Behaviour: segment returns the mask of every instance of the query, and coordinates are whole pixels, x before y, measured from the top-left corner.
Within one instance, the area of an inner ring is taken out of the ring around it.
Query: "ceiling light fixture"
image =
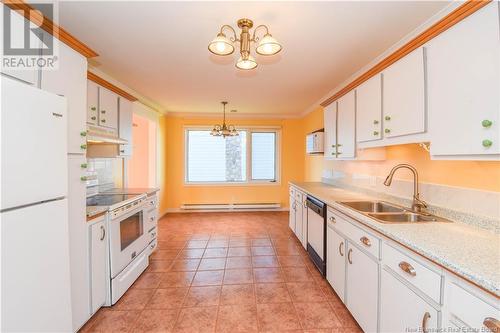
[[[249,19],[244,18],[237,21],[237,25],[241,29],[240,38],[238,38],[235,29],[228,25],[223,25],[217,35],[208,46],[209,51],[217,55],[225,56],[233,53],[235,49],[234,43],[240,42],[240,57],[236,63],[236,67],[243,70],[249,70],[257,67],[257,62],[250,54],[251,43],[258,43],[256,47],[256,52],[261,55],[267,56],[276,54],[281,51],[282,47],[280,43],[269,33],[269,28],[265,25],[259,25],[254,29],[252,38],[249,31],[253,26],[253,21]],[[255,34],[259,28],[265,28],[265,33],[261,39]],[[231,31],[234,36],[227,38],[224,32],[225,29]]]
[[[226,101],[222,101],[221,104],[223,104],[223,121],[222,126],[217,124],[216,126],[215,124],[210,134],[213,136],[221,136],[224,138],[228,136],[238,136],[239,134],[236,130],[235,126],[233,125],[226,125],[225,120],[225,111],[226,105],[229,103]]]

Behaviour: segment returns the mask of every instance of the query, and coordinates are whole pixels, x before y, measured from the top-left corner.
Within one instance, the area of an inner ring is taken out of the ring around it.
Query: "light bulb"
[[[216,48],[218,52],[223,53],[226,48],[225,44],[222,42],[217,42],[216,44]]]

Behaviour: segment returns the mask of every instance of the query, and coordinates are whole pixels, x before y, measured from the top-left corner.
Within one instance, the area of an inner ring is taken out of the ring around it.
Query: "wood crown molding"
[[[491,0],[469,0],[452,12],[447,15],[427,29],[401,47],[385,58],[370,69],[320,104],[323,107],[327,106],[339,98],[343,96],[383,70],[440,34],[491,2]]]
[[[87,78],[92,81],[105,88],[125,98],[130,101],[137,101],[138,99],[132,95],[128,93],[122,89],[116,86],[108,81],[89,71],[87,71]]]
[[[22,0],[1,0],[3,4],[9,7],[10,9],[22,12],[25,18],[41,28],[69,46],[73,49],[87,58],[90,58],[98,56],[96,52],[62,28],[49,19],[45,17],[38,11],[34,10],[34,8]]]

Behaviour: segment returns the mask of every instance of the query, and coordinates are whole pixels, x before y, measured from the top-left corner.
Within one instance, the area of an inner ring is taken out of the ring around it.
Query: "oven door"
[[[136,257],[148,246],[149,240],[148,232],[145,222],[146,214],[142,207],[110,221],[110,229],[111,276],[113,279]]]

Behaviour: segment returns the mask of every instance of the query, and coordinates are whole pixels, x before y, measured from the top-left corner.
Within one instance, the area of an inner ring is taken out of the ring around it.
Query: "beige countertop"
[[[142,194],[144,193],[148,195],[152,194],[160,190],[158,189],[160,188],[110,188],[99,193],[102,194]]]
[[[365,226],[397,242],[418,254],[434,262],[449,271],[473,283],[494,295],[500,298],[500,236],[492,232],[458,222],[448,223],[436,222],[413,224],[385,224],[377,221],[338,203],[338,202],[365,199],[378,199],[374,197],[317,182],[290,182],[290,184],[326,203],[328,205],[357,220]]]

